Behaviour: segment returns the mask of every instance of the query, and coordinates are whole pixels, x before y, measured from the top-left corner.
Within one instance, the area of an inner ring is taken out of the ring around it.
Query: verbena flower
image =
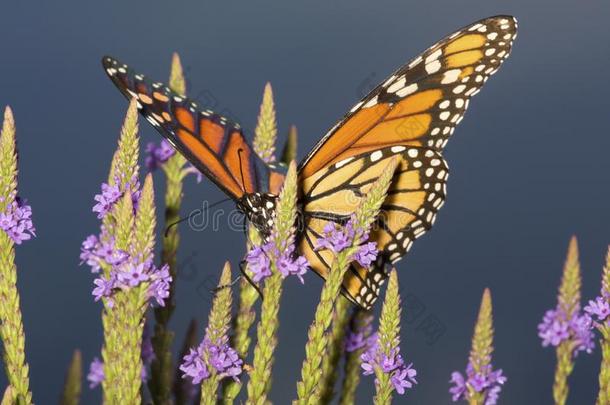
[[[189,353],[184,357],[180,369],[183,373],[183,378],[190,378],[195,385],[199,384],[204,380],[210,377],[213,371],[221,378],[230,377],[237,381],[243,369],[243,362],[239,357],[236,351],[226,343],[226,339],[222,339],[219,344],[214,344],[206,337],[196,349],[190,349]]]
[[[574,341],[574,357],[581,351],[591,353],[594,347],[594,335],[592,330],[592,320],[589,314],[578,311],[570,318],[559,307],[553,310],[548,310],[545,314],[542,321],[538,326],[538,335],[542,340],[543,347],[551,346],[558,347],[562,342],[570,340]]]
[[[249,269],[253,274],[253,281],[258,282],[272,275],[271,268],[271,260],[275,261],[278,270],[284,278],[293,275],[299,278],[302,284],[304,281],[302,277],[306,272],[309,266],[307,259],[303,256],[295,254],[295,248],[293,243],[284,241],[280,244],[285,248],[281,249],[277,248],[276,238],[272,235],[270,241],[260,246],[255,246],[246,254],[246,261]]]
[[[89,382],[89,388],[92,389],[98,386],[104,379],[104,367],[103,363],[99,358],[95,357],[93,361],[91,362],[88,374],[87,375],[87,379]]]
[[[338,253],[351,246],[354,239],[358,236],[363,242],[351,258],[367,269],[375,260],[379,252],[374,242],[366,242],[368,239],[368,230],[356,229],[354,225],[355,218],[352,216],[345,225],[329,222],[325,226],[321,237],[317,242],[318,244],[316,250],[323,250],[327,249],[332,251]]]
[[[101,188],[101,193],[94,196],[94,200],[97,202],[92,209],[93,212],[97,212],[99,219],[103,218],[112,208],[120,198],[122,195],[118,185],[110,185],[106,183],[102,183]]]
[[[390,380],[395,389],[398,394],[402,395],[417,383],[416,378],[417,374],[416,370],[412,367],[412,363],[406,365],[399,351],[399,340],[396,344],[396,348],[391,351],[390,355],[385,354],[379,347],[378,333],[375,333],[365,340],[366,349],[361,356],[363,375],[370,375],[374,374],[376,368],[380,368],[382,372],[390,376]],[[376,378],[374,383],[379,384],[378,379]]]
[[[175,150],[167,140],[163,139],[158,143],[152,142],[148,142],[146,149],[146,153],[145,164],[148,170],[152,172],[160,168],[167,163],[170,158],[176,154]],[[182,172],[184,175],[189,174],[195,174],[197,183],[201,182],[203,178],[203,174],[190,163],[186,163],[182,168]]]
[[[145,159],[145,164],[149,171],[154,171],[169,160],[176,152],[175,150],[167,140],[163,139],[158,144],[154,142],[150,142],[147,144],[146,151],[147,155]]]
[[[374,345],[377,339],[377,334],[372,332],[372,325],[371,323],[372,317],[368,317],[360,328],[356,325],[350,325],[344,341],[344,348],[346,352],[351,353],[366,347]]]
[[[502,369],[494,370],[491,364],[484,366],[483,371],[477,373],[469,361],[464,375],[457,371],[452,372],[450,383],[454,385],[449,389],[453,402],[468,400],[469,391],[467,387],[471,387],[475,392],[484,394],[484,405],[495,405],[497,401],[502,385],[506,382],[507,378],[502,373]]]
[[[24,241],[29,240],[35,235],[35,228],[32,221],[32,211],[31,206],[27,205],[20,198],[16,198],[12,203],[8,204],[4,212],[0,212],[0,228],[5,231],[10,238],[18,245]]]
[[[172,279],[169,273],[168,265],[164,265],[160,268],[155,267],[151,259],[141,262],[136,257],[135,259],[128,256],[127,259],[123,260],[117,265],[112,266],[109,276],[102,275],[94,280],[95,287],[92,293],[96,301],[103,297],[110,298],[117,289],[127,289],[136,287],[145,282],[149,282],[148,293],[148,297],[154,299],[158,305],[162,306],[166,305],[164,301],[169,295],[170,283]]]
[[[586,306],[584,307],[584,311],[590,316],[595,319],[596,322],[602,323],[607,320],[610,315],[610,305],[607,299],[601,296],[597,296],[594,300],[590,300]]]

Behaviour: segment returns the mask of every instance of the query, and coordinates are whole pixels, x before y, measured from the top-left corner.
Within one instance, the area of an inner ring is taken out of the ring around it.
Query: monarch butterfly
[[[509,55],[517,30],[517,20],[510,16],[496,16],[481,20],[451,34],[396,71],[354,106],[318,143],[298,166],[300,190],[299,205],[304,226],[298,236],[298,249],[308,260],[312,269],[325,279],[332,260],[331,252],[316,250],[317,241],[328,221],[343,224],[354,211],[360,200],[393,157],[399,157],[400,161],[374,231],[370,235],[370,240],[375,241],[380,251],[377,261],[368,269],[352,264],[343,281],[343,294],[364,309],[371,308],[387,275],[386,267],[404,257],[414,241],[429,229],[445,199],[448,168],[441,152],[468,107],[470,100]],[[273,221],[276,197],[283,180],[282,169],[264,163],[252,150],[239,125],[209,110],[200,110],[195,102],[172,91],[161,83],[151,81],[111,57],[104,57],[102,63],[109,77],[127,98],[136,98],[139,111],[175,148],[233,199],[252,224],[264,234],[269,234]]]

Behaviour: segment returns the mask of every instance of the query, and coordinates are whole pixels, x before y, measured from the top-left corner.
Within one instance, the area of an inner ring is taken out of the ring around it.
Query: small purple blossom
[[[99,277],[94,280],[95,287],[92,292],[95,301],[99,301],[102,298],[107,298],[111,296],[115,287],[115,280],[112,278],[108,279],[103,276]]]
[[[465,378],[459,371],[454,371],[451,375],[450,383],[454,385],[450,386],[449,392],[452,396],[452,401],[455,402],[462,400],[468,400],[469,392],[468,387],[471,387],[475,392],[484,393],[485,405],[495,405],[499,396],[502,385],[508,380],[503,374],[501,369],[494,370],[491,364],[484,367],[482,371],[476,373],[470,362],[469,362],[466,368]]]
[[[93,361],[91,362],[88,374],[87,375],[87,379],[89,382],[89,388],[92,389],[98,386],[104,379],[104,364],[99,358],[95,357]]]
[[[309,266],[307,259],[304,256],[296,255],[294,245],[290,244],[280,251],[276,246],[273,236],[270,241],[261,246],[255,246],[246,254],[246,260],[249,269],[253,274],[253,281],[258,282],[268,277],[272,274],[271,269],[271,259],[275,261],[278,270],[284,278],[290,275],[296,275],[303,284],[304,282],[302,276],[306,273]]]
[[[361,245],[359,249],[354,256],[354,260],[356,260],[362,267],[367,268],[375,261],[379,252],[374,242],[368,242]]]
[[[563,342],[572,339],[575,343],[574,355],[577,355],[581,350],[591,354],[594,347],[594,335],[592,331],[592,320],[588,313],[581,314],[578,310],[569,320],[565,312],[558,308],[553,310],[548,310],[545,314],[542,321],[538,326],[538,335],[542,340],[543,348],[550,345],[555,347]]]
[[[32,207],[24,203],[21,199],[17,198],[16,200],[7,206],[4,212],[0,213],[0,228],[6,232],[9,237],[13,240],[15,244],[20,245],[23,241],[30,240],[35,234],[35,228],[32,221]]]
[[[167,140],[163,139],[157,144],[153,142],[149,142],[146,147],[146,151],[147,155],[145,159],[145,164],[149,171],[154,171],[169,160],[176,152],[175,150]]]
[[[169,297],[170,293],[170,284],[172,280],[169,270],[169,264],[164,264],[161,268],[155,269],[150,276],[151,282],[148,293],[150,297],[154,298],[159,306],[165,306],[165,300]]]
[[[236,351],[227,344],[223,342],[219,344],[213,344],[206,337],[196,349],[190,349],[189,353],[183,358],[183,362],[179,367],[183,374],[183,378],[190,378],[195,385],[206,379],[214,372],[221,378],[230,377],[237,381],[243,369],[243,362],[239,357]]]
[[[405,365],[404,361],[399,352],[398,341],[395,348],[391,351],[389,355],[380,350],[378,338],[378,334],[374,333],[367,341],[367,348],[361,356],[361,367],[363,370],[363,375],[371,375],[375,373],[375,369],[379,369],[384,373],[390,375],[390,380],[398,394],[402,395],[409,389],[413,387],[417,382],[415,378],[417,374],[416,370],[412,368],[412,364]],[[376,377],[375,384],[379,383]]]
[[[97,217],[100,219],[110,212],[115,204],[120,198],[123,194],[119,188],[118,184],[112,185],[106,183],[102,183],[101,190],[101,194],[96,194],[93,199],[98,203],[93,207],[92,211],[98,213]]]
[[[264,246],[255,246],[247,253],[246,260],[248,265],[248,269],[253,273],[253,281],[258,282],[270,276],[271,274],[271,265],[269,257],[265,251]]]
[[[396,390],[399,395],[403,395],[407,389],[412,388],[414,384],[418,384],[415,378],[417,375],[417,371],[412,368],[412,363],[404,367],[403,367],[391,376],[391,381]]]
[[[354,225],[355,219],[353,215],[345,225],[338,224],[333,222],[328,222],[323,229],[322,236],[317,240],[318,245],[316,250],[323,250],[327,249],[332,251],[338,253],[351,246],[355,238],[359,237],[362,242],[368,240],[368,230],[355,229]],[[360,245],[358,249],[351,258],[367,269],[376,259],[379,252],[374,242],[365,242]]]
[[[592,317],[595,317],[597,322],[604,322],[610,315],[610,305],[608,302],[608,300],[598,295],[594,300],[590,300],[587,306],[584,307],[584,311]]]
[[[149,279],[148,270],[152,265],[151,263],[135,263],[128,261],[123,263],[116,272],[118,282],[120,286],[125,287],[135,287]]]
[[[321,250],[326,249],[331,250],[336,253],[338,253],[352,245],[355,234],[352,224],[353,223],[350,219],[344,226],[329,221],[323,229],[322,237],[318,241],[318,245],[317,250]]]

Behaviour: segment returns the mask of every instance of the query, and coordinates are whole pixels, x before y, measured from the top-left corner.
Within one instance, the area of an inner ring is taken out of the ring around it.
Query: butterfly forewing
[[[102,61],[104,67],[111,80],[127,98],[135,98],[138,104],[138,108],[144,117],[177,149],[198,169],[204,173],[235,200],[248,193],[253,193],[261,190],[259,171],[266,169],[247,142],[239,125],[218,114],[198,108],[197,104],[185,96],[177,94],[161,83],[154,82],[111,57],[105,57]]]
[[[448,170],[441,153],[453,131],[462,119],[472,96],[476,95],[490,76],[494,74],[509,54],[516,35],[517,23],[512,16],[498,16],[485,19],[459,30],[432,46],[408,64],[400,68],[352,108],[341,121],[331,129],[299,166],[299,174],[303,189],[301,201],[306,229],[301,244],[315,271],[323,277],[327,274],[333,256],[328,252],[315,250],[317,239],[327,220],[343,223],[356,208],[359,198],[379,175],[381,168],[380,164],[394,148],[406,148],[406,152],[400,152],[404,166],[395,176],[393,185],[383,206],[377,228],[371,232],[370,239],[376,242],[381,253],[377,262],[367,270],[354,263],[344,279],[344,294],[365,308],[370,308],[377,297],[380,286],[387,277],[385,266],[399,260],[408,252],[414,240],[430,229],[445,198],[445,186]]]
[[[299,166],[302,177],[308,177],[325,166],[368,151],[372,151],[384,146],[399,145],[425,146],[441,151],[455,127],[462,119],[470,100],[509,55],[516,32],[517,24],[515,18],[508,16],[499,16],[485,19],[457,31],[431,47],[411,62],[399,69],[352,108],[340,122],[331,129]]]

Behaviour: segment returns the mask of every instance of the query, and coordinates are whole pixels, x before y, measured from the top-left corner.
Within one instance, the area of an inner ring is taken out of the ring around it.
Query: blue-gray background
[[[0,83],[0,105],[10,104],[15,111],[20,152],[20,191],[32,204],[39,237],[18,249],[19,280],[34,398],[41,404],[57,402],[65,367],[74,348],[82,349],[86,364],[99,352],[101,341],[100,308],[91,298],[92,274],[78,264],[79,242],[99,225],[91,211],[92,199],[106,175],[127,104],[104,75],[99,62],[101,55],[112,54],[154,78],[166,79],[172,51],[181,53],[191,93],[253,128],[264,82],[273,82],[281,135],[294,123],[300,130],[300,157],[370,87],[444,35],[479,18],[504,13],[518,16],[520,32],[510,59],[476,99],[445,153],[452,169],[448,200],[434,230],[416,243],[410,256],[398,264],[402,288],[417,304],[419,317],[405,307],[402,350],[418,369],[419,385],[396,403],[446,404],[449,373],[465,366],[474,319],[484,286],[492,288],[496,331],[495,364],[509,376],[501,403],[524,404],[550,403],[554,352],[540,347],[535,328],[544,311],[553,304],[568,241],[572,234],[579,236],[586,298],[596,294],[610,230],[608,95],[610,91],[607,70],[610,60],[609,5],[608,1],[452,1],[444,0],[416,1],[250,2],[206,2],[202,0],[179,4],[162,1],[103,2],[6,2],[2,5]],[[183,274],[178,281],[178,309],[172,323],[180,340],[191,317],[204,321],[209,307],[208,287],[227,258],[235,263],[243,253],[243,235],[221,226],[221,231],[189,232],[183,227]],[[281,325],[272,397],[281,405],[294,397],[306,333],[322,282],[308,274],[304,288],[294,280],[288,281],[280,316]],[[571,383],[571,403],[592,403],[596,391],[599,349],[592,356],[580,356]],[[217,201],[223,195],[207,182],[199,186],[191,179],[186,186],[185,210],[198,208],[203,200]],[[418,326],[426,317],[436,317],[446,332],[432,345]],[[360,403],[369,403],[372,381],[366,377],[362,382]],[[142,120],[142,141],[158,140],[158,134]],[[96,402],[100,392],[85,390],[86,403]]]

